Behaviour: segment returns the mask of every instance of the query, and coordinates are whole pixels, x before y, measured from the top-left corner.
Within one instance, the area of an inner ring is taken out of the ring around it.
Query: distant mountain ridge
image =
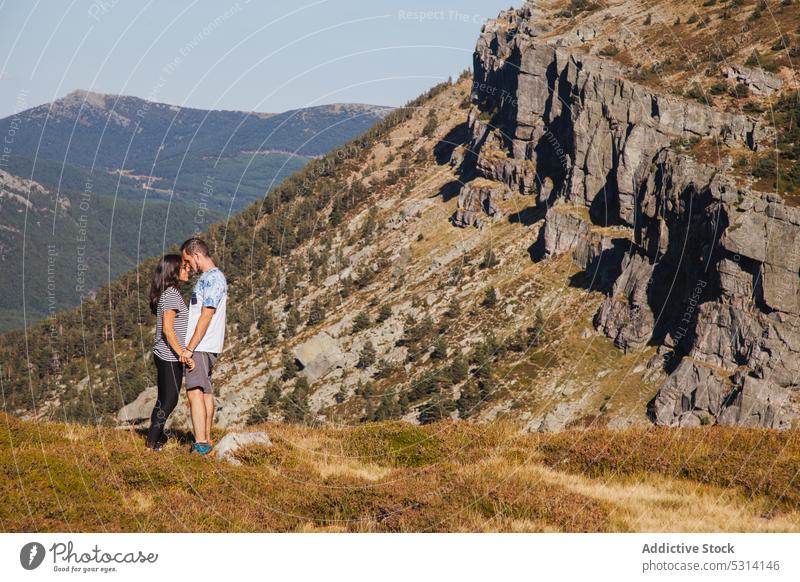
[[[264,191],[304,165],[309,158],[317,157],[365,131],[390,110],[385,107],[356,104],[323,105],[277,113],[205,110],[153,102],[138,97],[103,94],[82,90],[77,90],[49,104],[40,105],[0,120],[0,132],[7,133],[14,124],[19,126],[5,170],[49,186],[81,190],[86,181],[99,182],[102,189],[112,188],[123,197],[139,197],[141,186],[147,186],[149,196],[193,201],[203,189],[202,183],[210,176],[215,185],[212,197],[203,196],[203,202],[219,211],[237,210],[263,195]]]
[[[69,160],[84,165],[117,166],[121,161],[128,144],[106,143],[105,137],[113,137],[106,132],[138,127],[140,135],[133,139],[126,163],[140,161],[148,141],[158,138],[162,154],[169,155],[182,148],[183,140],[192,140],[204,150],[221,155],[246,149],[290,151],[302,156],[319,156],[330,150],[333,127],[362,118],[358,123],[368,126],[376,119],[383,117],[391,108],[364,104],[340,103],[296,109],[278,113],[255,112],[232,110],[206,110],[151,101],[133,96],[106,94],[78,89],[48,104],[39,105],[15,115],[41,129],[46,121],[57,126],[68,121],[77,123],[70,141],[62,140],[58,132],[46,133],[38,144],[39,135],[34,132],[21,136],[16,140],[16,147],[31,151],[28,143],[36,146],[39,157],[63,160],[66,146],[72,148],[93,135],[81,128],[91,128],[101,122],[106,133],[100,150],[90,157],[80,150],[69,152]],[[0,120],[0,129],[5,129],[12,116]],[[296,129],[303,130],[299,136]]]

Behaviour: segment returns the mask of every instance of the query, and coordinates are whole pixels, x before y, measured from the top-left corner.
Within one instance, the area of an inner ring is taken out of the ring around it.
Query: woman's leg
[[[169,416],[177,404],[182,378],[183,371],[181,362],[172,362],[163,360],[157,356],[154,356],[157,370],[158,396],[151,417],[151,423],[147,439],[148,446],[153,447],[159,444],[163,439],[164,427]]]

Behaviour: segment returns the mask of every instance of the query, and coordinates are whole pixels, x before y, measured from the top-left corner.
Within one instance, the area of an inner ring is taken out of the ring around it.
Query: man
[[[214,399],[211,381],[211,374],[217,358],[222,351],[224,343],[227,296],[227,283],[223,274],[210,257],[207,244],[199,238],[190,238],[181,245],[182,259],[193,272],[200,273],[190,300],[186,347],[181,356],[181,361],[187,365],[193,359],[194,367],[186,371],[186,386],[191,412],[192,423],[195,440],[190,450],[205,455],[213,449],[210,438],[214,412]]]

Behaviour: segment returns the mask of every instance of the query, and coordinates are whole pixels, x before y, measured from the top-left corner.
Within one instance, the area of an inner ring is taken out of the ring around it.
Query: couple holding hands
[[[149,297],[150,307],[157,319],[153,352],[157,375],[158,395],[151,417],[151,423],[147,437],[147,448],[159,452],[165,443],[164,427],[177,402],[185,371],[186,389],[190,407],[194,442],[189,450],[205,456],[212,451],[211,430],[214,413],[214,401],[211,374],[224,343],[227,296],[227,283],[224,275],[211,258],[207,244],[199,238],[190,238],[181,245],[181,254],[166,254],[157,264],[152,274]],[[190,272],[200,274],[194,286],[188,307],[180,291],[180,284],[189,280]]]

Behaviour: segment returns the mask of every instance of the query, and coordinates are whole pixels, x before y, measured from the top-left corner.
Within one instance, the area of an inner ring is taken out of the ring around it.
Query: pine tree
[[[496,307],[498,301],[496,289],[492,286],[490,286],[486,289],[482,303],[483,306],[489,309]]]
[[[431,359],[436,360],[442,360],[447,357],[448,347],[447,343],[443,335],[439,335],[436,339],[433,345],[433,349],[430,355]]]
[[[285,279],[284,292],[287,296],[292,295],[297,287],[298,281],[298,275],[294,272],[290,272]]]
[[[367,243],[371,242],[375,229],[376,225],[377,209],[375,206],[371,206],[369,210],[363,226],[361,234],[363,242]]]
[[[451,395],[447,392],[441,392],[433,397],[426,405],[421,408],[419,416],[420,423],[427,424],[449,417],[450,413],[456,409],[456,404]]]
[[[446,311],[444,315],[449,319],[453,320],[458,318],[461,314],[461,306],[458,298],[454,296],[451,300]]]
[[[540,344],[546,327],[546,321],[540,307],[535,313],[533,323],[527,330],[528,334],[528,347],[534,347]]]
[[[276,379],[270,378],[267,382],[263,395],[250,411],[246,424],[255,424],[267,421],[271,410],[275,404],[279,402],[281,394],[281,383]]]
[[[370,422],[375,420],[375,408],[372,400],[368,399],[365,404],[364,415],[362,420],[366,422]]]
[[[340,295],[344,298],[348,297],[352,293],[353,281],[349,275],[341,279]]]
[[[408,400],[408,390],[403,390],[397,400],[397,407],[400,412],[400,416],[407,414],[412,404]]]
[[[385,304],[380,307],[376,320],[378,323],[382,323],[387,320],[392,316],[392,308],[388,305]]]
[[[363,369],[367,368],[371,366],[375,363],[376,359],[376,351],[371,341],[369,339],[364,345],[361,351],[359,359],[356,367]]]
[[[352,333],[357,333],[368,328],[370,324],[370,320],[368,315],[364,312],[359,312],[355,317],[353,321],[352,328]]]
[[[402,391],[399,396],[398,403],[399,415],[404,415],[408,412],[410,407],[409,396],[407,391]]]
[[[300,324],[300,314],[298,310],[293,306],[290,310],[288,314],[286,319],[285,326],[286,337],[289,338],[295,335]]]
[[[379,421],[397,418],[399,415],[399,409],[398,404],[394,396],[387,391],[383,395],[374,416],[375,421]]]
[[[296,359],[288,349],[284,348],[282,352],[282,359],[283,369],[281,378],[285,381],[297,377],[298,368],[296,363]]]
[[[491,248],[487,248],[480,266],[483,269],[488,269],[496,266],[499,262],[494,252]]]
[[[279,333],[271,308],[267,307],[258,314],[258,318],[257,325],[263,339],[269,345],[273,345],[277,340]]]
[[[310,389],[307,379],[303,377],[299,377],[295,382],[294,390],[284,399],[282,407],[285,421],[291,423],[308,423],[311,419],[311,414],[308,399]]]
[[[466,379],[469,373],[469,366],[466,359],[460,351],[453,359],[450,366],[450,373],[452,381],[455,385]]]
[[[475,381],[471,380],[462,387],[460,396],[456,403],[460,418],[467,418],[475,413],[480,403],[481,397],[478,387]]]
[[[329,219],[331,226],[335,227],[341,224],[344,215],[344,211],[341,202],[341,198],[337,197],[333,204],[333,205]]]
[[[426,138],[432,137],[438,126],[438,122],[435,111],[431,109],[428,115],[427,121],[425,125],[422,130],[422,136]]]
[[[320,300],[315,299],[310,307],[309,312],[308,320],[307,321],[308,325],[316,325],[320,323],[325,319],[326,315],[324,306],[318,301]]]

